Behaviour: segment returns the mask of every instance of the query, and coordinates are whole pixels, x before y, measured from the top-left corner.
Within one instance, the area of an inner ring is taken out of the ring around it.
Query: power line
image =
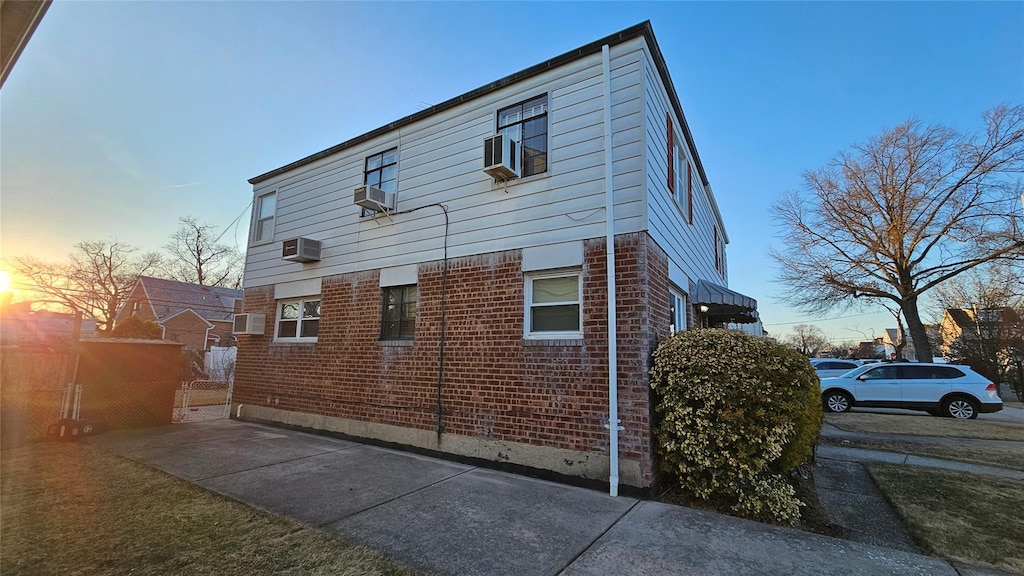
[[[871,313],[865,313],[828,318],[809,320],[803,320],[788,322],[784,322],[767,324],[763,324],[763,326],[776,326],[800,324],[811,324],[835,320],[859,317],[881,314],[881,312],[873,312]]]

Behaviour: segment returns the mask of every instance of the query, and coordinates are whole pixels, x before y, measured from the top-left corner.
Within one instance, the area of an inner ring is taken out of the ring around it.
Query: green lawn
[[[403,575],[416,573],[368,550],[346,544],[328,534],[246,506],[163,473],[84,444],[51,442],[0,450],[0,533],[0,572],[5,576],[31,574],[91,575],[95,574],[198,575],[306,574],[357,575]]]
[[[952,471],[868,462],[865,467],[902,519],[907,530],[921,549],[927,554],[965,563],[985,565],[1018,574],[1024,574],[1024,500],[1024,483]]]

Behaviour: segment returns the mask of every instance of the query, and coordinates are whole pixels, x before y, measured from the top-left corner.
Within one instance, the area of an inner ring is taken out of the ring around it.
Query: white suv
[[[850,371],[840,376],[821,379],[822,401],[826,411],[845,412],[854,407],[870,407],[899,408],[926,411],[934,415],[974,419],[980,413],[997,412],[1003,408],[994,383],[963,365],[900,362],[871,364]]]

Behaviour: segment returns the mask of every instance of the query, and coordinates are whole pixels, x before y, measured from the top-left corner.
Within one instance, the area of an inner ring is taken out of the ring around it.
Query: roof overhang
[[[706,188],[710,185],[678,96],[668,70],[666,62],[655,37],[652,24],[648,20],[513,74],[471,91],[405,117],[351,139],[248,180],[250,184],[255,185],[369,140],[501,89],[512,84],[538,75],[557,67],[580,59],[593,54],[600,54],[604,45],[614,46],[641,36],[646,40],[650,55],[665,87],[671,107],[681,122],[684,138],[693,157],[701,181]]]
[[[753,323],[759,320],[756,300],[752,298],[719,285],[703,280],[698,280],[693,295],[693,304],[707,309],[705,313],[709,319],[721,322],[744,323]]]
[[[2,64],[2,73],[0,73],[0,87],[5,82],[10,72],[50,5],[50,0],[0,0],[0,46],[0,64]]]

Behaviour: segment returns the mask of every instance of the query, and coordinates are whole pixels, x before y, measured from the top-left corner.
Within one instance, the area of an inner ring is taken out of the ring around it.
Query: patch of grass
[[[1006,447],[973,444],[968,442],[958,442],[954,438],[943,443],[901,442],[889,440],[880,440],[851,438],[821,437],[818,442],[838,446],[874,450],[956,461],[1017,470],[1024,470],[1024,451],[1020,446]]]
[[[962,420],[934,417],[924,413],[920,415],[867,413],[863,412],[849,412],[845,413],[827,413],[824,418],[825,422],[843,430],[854,432],[944,437],[1020,441],[1024,442],[1024,425],[1006,422],[979,420]]]
[[[897,512],[916,544],[926,553],[950,560],[993,567],[1024,575],[1024,516],[1020,512],[1024,496],[1024,484],[1015,482],[953,471],[878,463],[866,463],[865,467]]]
[[[403,575],[415,573],[370,550],[346,544],[328,534],[240,504],[163,473],[82,443],[40,443],[0,451],[0,529],[3,535],[0,571],[4,576],[27,574],[89,575],[93,574],[202,575],[300,574]]]

